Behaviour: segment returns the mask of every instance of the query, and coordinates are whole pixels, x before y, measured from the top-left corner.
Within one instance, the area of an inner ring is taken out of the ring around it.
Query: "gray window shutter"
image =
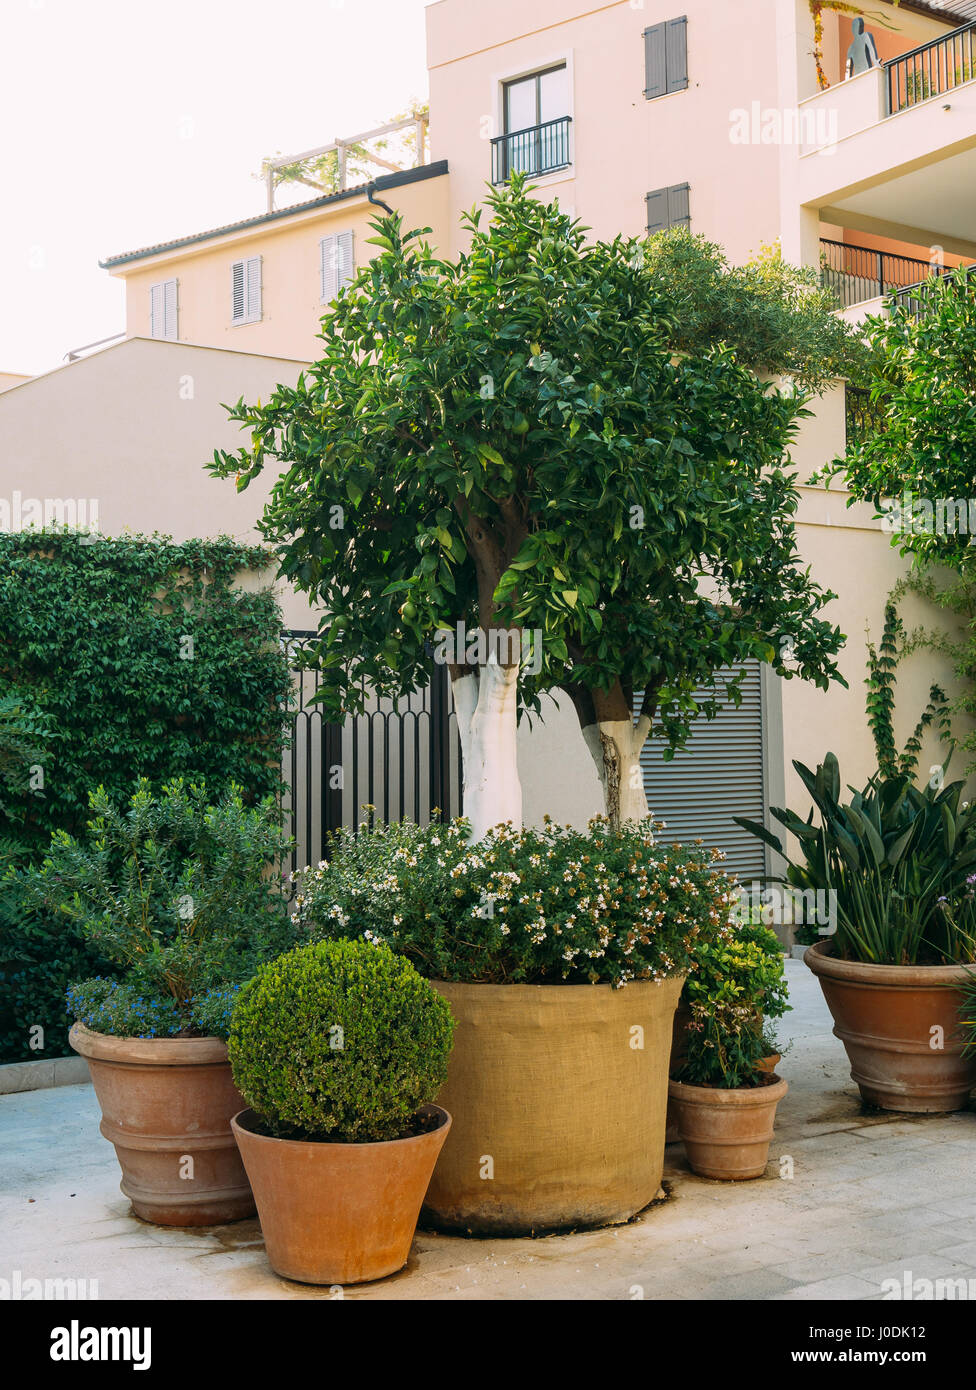
[[[645,84],[644,95],[647,100],[665,94],[667,90],[666,43],[666,25],[662,22],[650,27],[644,31],[645,57]]]
[[[352,229],[338,234],[336,238],[338,253],[337,273],[338,287],[339,292],[351,282],[355,275],[353,236]]]
[[[256,256],[248,259],[246,265],[247,280],[246,285],[246,295],[247,303],[246,318],[248,322],[260,321],[262,314],[262,256]]]
[[[658,839],[665,844],[676,842],[689,845],[701,838],[705,849],[718,848],[726,853],[725,870],[738,875],[745,886],[766,874],[764,845],[732,820],[736,814],[764,824],[766,811],[762,669],[757,661],[744,662],[745,677],[741,689],[742,701],[739,707],[724,701],[714,721],[696,720],[687,748],[668,762],[663,757],[664,741],[649,738],[640,756],[650,815],[666,822],[666,830],[658,832]],[[635,716],[639,712],[641,696],[635,700]]]
[[[245,323],[246,315],[246,278],[244,261],[238,261],[232,264],[232,323]]]
[[[688,183],[669,187],[667,191],[668,201],[668,226],[690,228],[690,188]]]
[[[666,57],[667,89],[668,93],[688,89],[687,49],[687,17],[681,17],[667,22],[665,43]]]
[[[320,241],[321,285],[321,303],[331,304],[337,296],[339,288],[339,263],[340,253],[337,236],[329,234]]]
[[[647,232],[652,233],[667,229],[668,225],[668,188],[662,188],[646,194],[647,210]]]

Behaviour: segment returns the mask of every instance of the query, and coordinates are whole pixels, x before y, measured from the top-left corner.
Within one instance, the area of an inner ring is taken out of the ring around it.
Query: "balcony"
[[[937,96],[943,95],[972,80],[976,55],[976,23],[971,23],[905,53],[883,65],[885,76],[885,115],[889,116]]]
[[[903,288],[914,288],[937,269],[930,261],[821,238],[821,278],[824,285],[832,289],[843,309]]]
[[[570,165],[570,135],[571,117],[567,116],[492,139],[492,184],[497,185],[507,183],[512,175],[519,172],[535,176],[554,172]]]

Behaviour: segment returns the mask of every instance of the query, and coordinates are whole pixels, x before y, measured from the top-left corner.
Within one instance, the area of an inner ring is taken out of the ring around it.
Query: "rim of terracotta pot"
[[[485,982],[447,981],[431,977],[429,984],[439,988],[461,988],[500,992],[511,998],[519,991],[527,994],[547,991],[569,997],[591,996],[594,991],[612,991],[614,995],[625,994],[626,990],[641,986],[656,987],[674,981],[684,982],[687,977],[687,971],[663,977],[659,980],[631,980],[622,988],[607,982],[592,984],[537,984],[520,982],[499,984]]]
[[[101,1061],[114,1061],[122,1063],[150,1063],[155,1066],[183,1066],[196,1064],[203,1065],[228,1062],[227,1044],[217,1037],[185,1038],[126,1038],[103,1034],[89,1029],[80,1022],[75,1022],[69,1033],[69,1045],[82,1056]]]
[[[248,1117],[255,1117],[255,1111],[249,1107],[240,1111],[231,1118],[230,1124],[236,1138],[242,1132],[252,1141],[272,1146],[286,1145],[295,1150],[321,1151],[327,1149],[339,1149],[345,1151],[359,1151],[387,1149],[394,1145],[408,1145],[422,1142],[445,1129],[449,1129],[452,1122],[452,1115],[442,1107],[433,1103],[419,1107],[417,1114],[437,1113],[442,1118],[435,1128],[418,1134],[385,1141],[351,1142],[312,1141],[281,1138],[263,1134],[250,1127]]]
[[[918,985],[958,985],[970,979],[976,980],[976,964],[940,965],[901,965],[866,963],[835,958],[831,953],[832,941],[828,940],[812,944],[803,955],[804,962],[816,976],[822,975],[831,979],[890,987],[912,988]]]
[[[782,1099],[790,1088],[785,1078],[778,1078],[772,1085],[726,1089],[693,1085],[673,1080],[669,1080],[669,1094],[674,1100],[737,1107],[762,1106]]]

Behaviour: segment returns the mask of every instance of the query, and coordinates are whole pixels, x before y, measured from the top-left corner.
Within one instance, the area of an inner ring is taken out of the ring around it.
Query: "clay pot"
[[[786,1080],[771,1077],[768,1083],[752,1088],[730,1089],[696,1086],[670,1081],[669,1093],[676,1107],[680,1135],[692,1170],[701,1176],[724,1180],[745,1180],[761,1177],[766,1168],[777,1106],[789,1089]]]
[[[762,1059],[756,1064],[759,1071],[766,1074],[773,1074],[777,1065],[781,1059],[781,1054],[775,1053]]]
[[[622,1223],[647,1206],[659,1194],[663,1167],[667,1081],[674,1013],[684,981],[682,976],[657,983],[643,980],[616,990],[608,985],[556,986],[431,983],[448,1001],[457,1024],[446,1084],[437,1100],[452,1112],[455,1122],[429,1188],[422,1220],[436,1228],[482,1234],[515,1235]]]
[[[420,1113],[439,1117],[439,1126],[405,1139],[371,1143],[335,1143],[278,1139],[259,1133],[253,1110],[243,1110],[231,1123],[254,1193],[269,1261],[278,1275],[307,1284],[346,1285],[381,1279],[403,1268],[407,1261],[421,1206],[437,1159],[451,1126],[451,1115],[437,1106],[425,1106]]]
[[[254,1202],[229,1123],[243,1102],[233,1082],[225,1043],[215,1038],[169,1039],[122,1038],[96,1033],[76,1022],[69,1033],[69,1045],[86,1059],[102,1113],[100,1131],[114,1146],[122,1172],[121,1191],[130,1199],[135,1215],[154,1224],[183,1227],[221,1224],[254,1216]]]
[[[865,1101],[881,1108],[914,1113],[940,1113],[963,1109],[976,1083],[976,1058],[963,1058],[957,1011],[964,1000],[963,988],[972,976],[972,966],[907,966],[867,964],[833,958],[830,940],[811,945],[803,959],[817,977],[835,1024],[832,1032],[843,1042],[851,1064],[851,1075]]]

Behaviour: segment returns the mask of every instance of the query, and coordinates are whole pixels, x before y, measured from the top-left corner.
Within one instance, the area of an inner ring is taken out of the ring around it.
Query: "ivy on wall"
[[[92,537],[66,532],[0,534],[0,697],[15,691],[47,731],[34,764],[6,790],[0,808],[0,842],[23,863],[40,858],[55,828],[77,833],[86,823],[89,793],[102,785],[117,802],[126,799],[140,776],[156,784],[176,776],[204,780],[215,795],[237,782],[248,801],[279,792],[290,683],[288,664],[280,645],[281,617],[270,587],[251,592],[238,586],[243,573],[267,570],[269,552],[225,537],[176,543],[163,536]],[[99,973],[100,963],[64,924],[44,921],[0,905],[0,1061],[65,1055],[63,988],[75,975]],[[30,1028],[44,1028],[43,1048],[30,1047]]]

